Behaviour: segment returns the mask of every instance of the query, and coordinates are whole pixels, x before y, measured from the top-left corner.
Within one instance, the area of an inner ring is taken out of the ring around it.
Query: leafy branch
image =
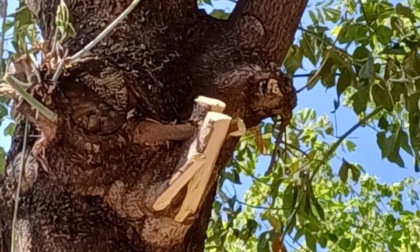
[[[330,157],[337,149],[346,138],[350,135],[357,129],[363,125],[372,118],[380,112],[384,108],[381,106],[375,108],[372,112],[367,115],[362,119],[358,122],[340,137],[339,138],[329,149],[325,155],[323,161],[318,164],[315,168],[310,178],[310,181],[313,181],[314,178],[319,171],[322,165],[324,165]]]
[[[315,82],[321,72],[321,71],[325,65],[329,58],[333,49],[332,49],[328,51],[321,64],[321,65],[316,72],[308,81],[306,85],[298,90],[297,89],[297,93],[299,93],[305,89],[309,86],[313,84],[314,80]],[[334,48],[336,48],[336,44],[340,35],[343,31],[345,29],[342,29],[335,39],[331,46]]]

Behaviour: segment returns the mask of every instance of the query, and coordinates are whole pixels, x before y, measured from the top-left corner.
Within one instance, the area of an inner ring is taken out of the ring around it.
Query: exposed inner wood
[[[195,216],[194,216],[202,200],[205,193],[208,192],[208,183],[213,172],[215,164],[221,148],[226,138],[229,127],[231,121],[231,117],[217,112],[209,111],[207,114],[205,119],[201,128],[200,134],[208,134],[208,140],[206,138],[202,152],[203,156],[206,160],[199,170],[192,176],[191,180],[188,184],[187,192],[180,209],[175,217],[175,221],[184,222],[190,216],[194,221]],[[178,180],[182,178],[181,176]]]
[[[180,159],[180,164],[175,173],[171,178],[167,187],[158,197],[153,205],[154,210],[162,210],[168,206],[184,186],[188,184],[187,193],[177,214],[175,220],[179,222],[185,222],[186,218],[190,216],[194,217],[200,203],[207,187],[207,184],[213,169],[222,145],[226,138],[230,126],[231,118],[221,113],[225,108],[225,104],[220,101],[206,97],[201,96],[194,100],[197,104],[190,118],[191,121],[197,122],[201,125],[193,139],[191,145],[186,154],[186,158]]]

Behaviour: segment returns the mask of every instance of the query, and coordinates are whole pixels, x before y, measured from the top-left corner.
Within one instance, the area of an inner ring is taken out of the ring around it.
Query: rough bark
[[[42,139],[30,139],[26,160],[25,177],[18,217],[19,241],[31,251],[203,251],[206,229],[219,173],[232,154],[238,138],[227,139],[221,152],[199,212],[186,223],[177,223],[173,219],[182,202],[182,194],[165,210],[157,212],[151,208],[159,190],[171,177],[186,147],[183,143],[193,135],[196,129],[193,123],[187,123],[192,111],[195,97],[202,95],[219,99],[226,103],[226,114],[243,119],[248,128],[254,126],[267,116],[280,115],[287,121],[296,103],[295,91],[289,79],[277,70],[289,48],[307,0],[241,0],[228,21],[212,19],[199,11],[195,0],[173,0],[167,1],[143,0],[134,11],[91,51],[98,59],[77,65],[67,70],[59,79],[58,87],[52,95],[49,107],[59,115],[58,123],[52,123],[42,117],[35,119],[32,112],[25,103],[17,108],[31,120],[33,134],[42,134]],[[131,3],[127,0],[67,0],[73,23],[78,35],[67,44],[71,55],[92,40]],[[21,156],[23,124],[19,124],[8,158],[6,174],[0,178],[0,250],[7,251],[10,245],[10,231],[18,165]],[[35,13],[45,39],[45,47],[50,48],[54,30],[54,13],[59,0],[38,0],[41,12]],[[45,81],[52,76],[44,70],[42,76]]]

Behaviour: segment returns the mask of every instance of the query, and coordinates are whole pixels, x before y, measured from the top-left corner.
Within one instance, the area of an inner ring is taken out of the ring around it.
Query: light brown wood
[[[186,195],[179,211],[175,218],[175,221],[180,222],[184,222],[188,216],[195,214],[205,193],[211,175],[221,148],[226,138],[230,123],[232,119],[230,116],[221,113],[209,111],[205,119],[203,125],[213,122],[212,129],[208,142],[203,154],[205,155],[207,162],[196,173],[188,184],[187,194]]]
[[[209,142],[208,138],[213,136],[212,132],[214,123],[222,118],[229,118],[229,123],[231,118],[221,113],[223,112],[226,106],[225,103],[219,100],[202,96],[200,96],[195,99],[197,105],[192,114],[197,117],[195,120],[204,121],[202,122],[197,134],[189,147],[186,159],[184,163],[182,163],[170,180],[168,184],[169,185],[158,197],[153,204],[153,210],[160,211],[169,206],[173,199],[179,192],[196,174],[201,172],[201,168],[209,161],[207,157],[201,149],[207,149]],[[220,135],[222,144],[226,136],[226,131]],[[212,110],[214,113],[207,117]]]
[[[197,154],[192,158],[187,160],[187,161],[174,176],[176,176],[169,184],[169,186],[156,200],[153,205],[153,210],[160,211],[164,209],[169,206],[173,199],[186,184],[190,182],[191,178],[202,168],[207,161],[204,155]]]
[[[215,99],[203,96],[198,96],[195,100],[196,103],[199,104],[201,103],[206,105],[210,106],[210,109],[208,110],[212,111],[222,113],[226,107],[226,104],[222,101]]]
[[[242,119],[240,118],[236,118],[232,120],[228,131],[228,136],[226,137],[239,137],[243,136],[246,132],[247,131],[246,126]]]

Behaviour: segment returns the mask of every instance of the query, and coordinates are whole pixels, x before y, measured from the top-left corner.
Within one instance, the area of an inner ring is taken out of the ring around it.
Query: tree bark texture
[[[228,137],[222,149],[199,212],[186,223],[178,223],[173,219],[182,202],[184,192],[164,211],[153,211],[152,204],[174,172],[183,152],[188,147],[183,144],[195,134],[196,126],[188,121],[193,109],[194,98],[201,95],[222,100],[226,105],[225,114],[242,118],[248,128],[256,125],[264,118],[280,114],[287,121],[296,103],[296,94],[290,80],[277,69],[282,62],[292,41],[307,0],[241,0],[227,22],[214,19],[198,11],[196,0],[143,0],[122,22],[90,52],[99,59],[81,63],[66,70],[59,79],[58,86],[50,97],[49,108],[58,114],[58,123],[52,123],[42,116],[37,119],[25,103],[17,109],[31,120],[31,134],[40,134],[41,138],[30,138],[21,190],[17,228],[20,251],[203,251],[205,234],[219,173],[232,154],[238,139]],[[92,40],[130,4],[130,0],[66,0],[77,35],[66,46],[71,56]],[[8,157],[6,173],[0,180],[0,251],[9,251],[11,224],[19,163],[25,155],[21,154],[23,129],[21,122],[17,128]],[[54,31],[54,14],[60,0],[38,0],[40,13],[34,13],[41,28],[45,48],[51,48]],[[41,77],[47,81],[52,75],[43,68]]]

